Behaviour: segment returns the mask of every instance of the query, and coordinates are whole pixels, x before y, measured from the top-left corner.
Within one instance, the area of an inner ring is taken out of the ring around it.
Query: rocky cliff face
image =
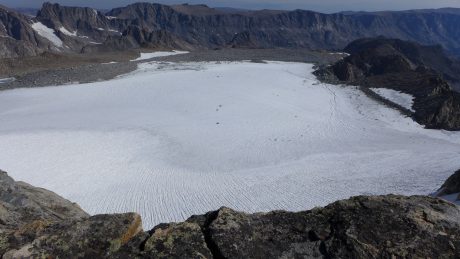
[[[422,46],[416,43],[398,40],[381,38],[374,38],[355,41],[345,48],[351,55],[330,67],[317,71],[317,75],[324,80],[334,78],[343,83],[362,86],[364,90],[369,87],[393,89],[415,96],[413,107],[414,113],[400,107],[399,108],[414,118],[418,122],[429,128],[452,130],[460,130],[460,94],[452,89],[451,84],[457,84],[460,80],[460,67],[458,62],[447,57],[439,46]]]
[[[393,195],[369,197],[362,196],[336,202],[326,207],[300,212],[277,211],[266,213],[247,214],[224,208],[203,215],[193,216],[184,222],[161,224],[146,232],[142,228],[141,217],[133,213],[89,216],[77,206],[48,191],[14,181],[3,171],[0,175],[0,253],[3,258],[206,258],[411,258],[458,258],[460,254],[460,208],[450,203],[434,198],[418,196],[406,197]]]
[[[108,15],[120,19],[120,29],[132,24],[157,30],[162,29],[177,35],[186,41],[192,44],[205,47],[218,47],[228,45],[233,39],[236,34],[244,33],[249,35],[257,47],[267,48],[272,47],[299,47],[319,49],[338,49],[342,48],[351,41],[359,38],[382,35],[417,41],[423,43],[438,43],[455,52],[460,45],[455,37],[450,40],[441,40],[441,37],[449,35],[460,35],[460,30],[446,25],[455,23],[460,21],[460,17],[453,13],[440,14],[416,12],[398,12],[355,14],[324,14],[301,10],[291,11],[259,11],[228,13],[223,13],[211,8],[207,8],[207,12],[203,11],[206,7],[200,7],[200,11],[194,12],[193,7],[185,6],[178,8],[155,4],[139,3],[110,11]]]
[[[75,33],[81,37],[89,36],[96,37],[101,37],[110,34],[109,19],[103,14],[96,10],[91,8],[73,7],[67,7],[56,4],[45,3],[41,9],[37,14],[36,19],[49,27],[56,29],[65,35],[64,31],[70,32],[71,34]]]
[[[30,17],[21,14],[0,5],[0,57],[34,56],[46,50],[50,50],[52,48],[52,44],[46,39],[40,36],[37,32],[32,29]]]
[[[90,8],[66,7],[55,4],[45,3],[35,18],[27,16],[21,18],[26,22],[18,23],[4,23],[16,30],[30,30],[32,22],[41,22],[51,30],[64,44],[63,48],[54,48],[53,51],[63,51],[80,52],[84,49],[95,51],[101,50],[108,51],[114,46],[118,48],[155,47],[169,48],[178,47],[193,49],[230,47],[340,49],[353,40],[381,35],[415,41],[425,44],[439,44],[452,53],[460,54],[460,27],[455,25],[460,24],[460,13],[454,9],[399,12],[323,14],[309,11],[298,10],[292,11],[250,11],[214,9],[203,5],[180,5],[170,6],[147,3],[138,3],[112,10],[105,14]],[[24,41],[30,44],[29,51],[11,49],[0,52],[0,57],[31,55],[45,51],[46,48],[31,48],[38,45],[31,37]],[[3,45],[12,45],[5,39],[0,39]],[[18,40],[11,31],[6,35]],[[3,8],[0,12],[6,12]]]

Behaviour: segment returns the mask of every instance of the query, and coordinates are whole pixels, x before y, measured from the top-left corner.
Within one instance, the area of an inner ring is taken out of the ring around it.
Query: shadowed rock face
[[[415,114],[401,107],[397,107],[414,118],[417,122],[429,128],[452,130],[460,130],[460,94],[452,89],[451,85],[460,83],[460,63],[447,57],[439,46],[422,46],[416,43],[392,39],[378,38],[364,39],[353,42],[344,49],[351,55],[331,66],[315,72],[320,79],[331,82],[336,82],[362,86],[364,90],[371,87],[392,89],[413,95],[415,98],[413,107]]]
[[[439,44],[452,53],[460,55],[460,27],[455,25],[460,24],[460,13],[455,9],[424,11],[365,13],[351,13],[325,14],[302,10],[288,11],[263,10],[259,11],[214,9],[203,5],[178,5],[170,6],[148,3],[138,3],[114,9],[104,14],[91,8],[65,7],[55,4],[45,3],[35,18],[23,16],[26,22],[20,23],[3,22],[8,26],[13,27],[17,30],[30,31],[30,24],[36,21],[40,21],[54,31],[66,47],[52,51],[73,52],[104,51],[142,47],[167,48],[208,49],[228,47],[244,48],[288,48],[341,49],[353,40],[365,37],[375,37],[381,35],[415,41],[425,44]],[[0,57],[36,55],[47,49],[34,47],[34,39],[25,40],[29,43],[29,51],[25,51],[24,47],[0,52]],[[4,46],[14,44],[5,39],[0,40]],[[11,30],[8,35],[13,36]],[[63,32],[63,27],[68,33]]]
[[[439,190],[437,194],[438,197],[441,196],[449,195],[454,194],[459,194],[457,198],[455,200],[460,201],[460,170],[454,174],[446,180],[446,181]]]
[[[224,208],[203,215],[193,216],[184,222],[161,224],[147,232],[143,231],[140,216],[133,213],[89,216],[76,205],[65,200],[53,193],[21,183],[15,182],[2,171],[0,175],[0,217],[0,254],[5,258],[22,258],[26,257],[43,258],[235,258],[426,258],[458,258],[460,254],[460,208],[452,204],[439,199],[420,196],[405,197],[393,195],[369,197],[362,196],[336,202],[325,207],[296,213],[281,211],[265,213],[248,214]]]

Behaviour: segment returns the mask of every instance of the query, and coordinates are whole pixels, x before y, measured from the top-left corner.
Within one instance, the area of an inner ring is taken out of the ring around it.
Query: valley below
[[[401,113],[368,97],[355,86],[320,83],[313,74],[313,65],[299,60],[264,61],[264,55],[249,59],[196,60],[192,54],[172,56],[141,62],[132,71],[109,80],[83,84],[71,83],[50,87],[13,89],[0,91],[0,158],[2,168],[14,178],[52,191],[78,204],[90,214],[131,212],[139,212],[147,229],[163,222],[179,221],[224,206],[247,212],[278,210],[305,210],[357,195],[401,194],[406,195],[430,195],[460,166],[460,133],[426,129]],[[25,83],[17,80],[8,84]]]

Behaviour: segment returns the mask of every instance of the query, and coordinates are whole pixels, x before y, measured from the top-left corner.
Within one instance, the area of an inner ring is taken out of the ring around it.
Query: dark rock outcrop
[[[37,233],[43,230],[48,226],[57,222],[85,219],[90,216],[77,205],[68,201],[49,191],[43,189],[37,188],[22,182],[16,182],[4,172],[0,170],[0,255],[10,250],[19,249],[24,244],[33,241]]]
[[[415,98],[413,108],[415,112],[413,113],[402,107],[396,106],[412,117],[419,123],[429,128],[452,130],[460,130],[460,93],[453,90],[451,85],[460,82],[460,63],[448,57],[439,46],[422,46],[417,43],[379,37],[379,38],[356,40],[343,50],[352,54],[332,66],[316,71],[317,76],[323,80],[362,86],[365,91],[368,87],[392,89],[413,95]]]
[[[247,214],[224,208],[203,215],[193,216],[184,222],[159,225],[147,232],[142,231],[141,217],[135,213],[89,216],[76,205],[66,201],[53,193],[21,183],[15,182],[2,171],[0,175],[0,253],[3,258],[410,258],[458,258],[460,254],[460,207],[439,199],[421,196],[406,197],[393,195],[368,197],[362,196],[336,202],[323,208],[300,212],[277,211],[266,213]]]
[[[459,170],[447,179],[446,181],[441,187],[438,191],[437,194],[438,197],[449,195],[456,194],[458,193],[458,197],[456,197],[456,201],[460,201],[460,170]]]

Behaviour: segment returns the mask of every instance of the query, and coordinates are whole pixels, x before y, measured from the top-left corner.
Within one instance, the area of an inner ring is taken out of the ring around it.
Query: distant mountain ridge
[[[211,8],[205,5],[175,5],[171,6],[149,3],[137,3],[110,10],[106,14],[91,8],[67,7],[56,4],[45,3],[35,17],[4,8],[0,8],[0,57],[15,57],[40,54],[45,51],[77,53],[99,51],[110,51],[143,47],[158,48],[208,49],[219,48],[302,48],[335,50],[344,48],[349,42],[360,38],[382,36],[413,41],[427,45],[440,45],[452,54],[460,56],[460,17],[460,11],[456,9],[418,10],[397,12],[353,13],[344,13],[326,14],[302,10],[287,11],[271,10],[260,10],[256,11],[222,8]],[[46,26],[42,29],[50,32],[41,34],[31,26],[39,22]],[[52,33],[63,42],[62,46],[56,46],[50,38]],[[27,38],[14,36],[18,31],[37,36]],[[2,32],[2,27],[11,28]]]

